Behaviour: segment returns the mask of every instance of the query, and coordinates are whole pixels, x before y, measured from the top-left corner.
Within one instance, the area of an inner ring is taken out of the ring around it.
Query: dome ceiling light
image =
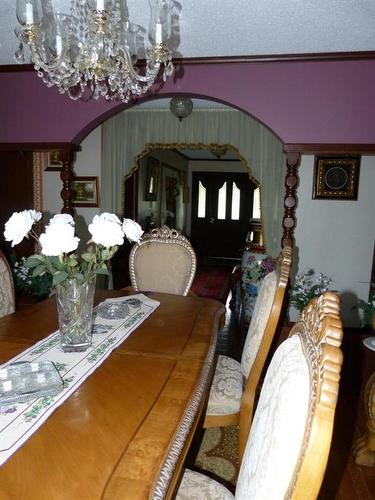
[[[191,99],[187,97],[176,96],[171,99],[170,104],[170,110],[172,114],[176,116],[179,120],[181,122],[183,118],[185,118],[191,114],[193,109],[193,103]]]

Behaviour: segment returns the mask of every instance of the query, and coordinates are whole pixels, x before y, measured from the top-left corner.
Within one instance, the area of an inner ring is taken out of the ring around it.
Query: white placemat
[[[90,348],[84,352],[64,353],[60,347],[60,335],[58,330],[15,357],[2,366],[3,368],[13,362],[50,360],[54,363],[64,381],[64,389],[58,395],[48,396],[22,403],[0,407],[0,465],[6,461],[42,424],[57,407],[61,405],[110,354],[120,344],[158,307],[160,303],[141,294],[110,299],[103,302],[126,302],[129,308],[129,315],[123,319],[104,319],[97,315],[97,311],[100,304],[94,310],[93,342]]]

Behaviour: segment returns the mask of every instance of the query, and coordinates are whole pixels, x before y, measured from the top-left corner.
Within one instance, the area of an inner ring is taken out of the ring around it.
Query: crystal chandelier
[[[171,99],[170,104],[170,110],[172,114],[176,116],[179,120],[181,122],[183,118],[187,117],[192,113],[193,107],[193,103],[191,99],[187,97],[180,96],[176,96]]]
[[[107,100],[117,99],[125,103],[133,96],[139,96],[145,94],[153,84],[162,66],[164,81],[173,74],[172,54],[166,43],[171,34],[171,17],[174,3],[170,0],[149,0],[151,11],[149,34],[150,46],[145,49],[145,69],[142,75],[135,66],[137,57],[140,34],[138,26],[130,23],[125,0],[71,0],[70,15],[51,12],[50,1],[44,0],[17,0],[17,17],[20,25],[14,30],[19,41],[19,48],[15,55],[17,62],[24,63],[23,45],[27,44],[30,50],[30,56],[36,70],[48,87],[56,86],[61,94],[67,93],[72,100],[80,99],[88,90],[95,100],[102,96]]]

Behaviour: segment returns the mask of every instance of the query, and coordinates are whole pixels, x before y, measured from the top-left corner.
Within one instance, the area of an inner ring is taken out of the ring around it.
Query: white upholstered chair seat
[[[178,500],[233,500],[234,498],[233,494],[226,488],[215,480],[197,472],[187,469],[186,469],[183,476],[176,498]]]
[[[209,415],[223,415],[239,413],[240,409],[241,399],[243,391],[243,377],[240,363],[233,359],[223,355],[219,355],[211,388],[208,403],[206,414]]]

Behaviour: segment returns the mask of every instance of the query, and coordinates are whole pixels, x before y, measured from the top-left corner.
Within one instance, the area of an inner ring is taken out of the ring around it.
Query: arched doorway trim
[[[247,170],[250,180],[259,188],[260,196],[261,229],[263,241],[265,241],[263,211],[262,202],[263,204],[262,188],[261,184],[253,174],[249,161],[243,156],[238,148],[228,143],[185,143],[147,143],[141,153],[135,156],[133,164],[129,173],[124,176],[123,186],[125,186],[125,180],[131,177],[135,171],[139,169],[141,160],[150,154],[153,150],[158,149],[174,150],[177,149],[205,149],[210,150],[218,146],[229,150],[237,155],[239,160]],[[123,191],[123,197],[126,195]]]
[[[243,113],[259,123],[267,129],[281,142],[283,142],[276,132],[266,123],[243,107],[237,105],[229,100],[223,100],[211,95],[197,94],[184,91],[172,92],[164,94],[155,95],[151,94],[137,100],[128,104],[123,104],[121,103],[116,106],[109,109],[84,126],[84,128],[76,135],[72,141],[75,144],[80,144],[85,137],[97,127],[102,124],[107,120],[120,113],[127,110],[130,110],[145,102],[163,99],[168,99],[177,96],[182,96],[216,102]]]

